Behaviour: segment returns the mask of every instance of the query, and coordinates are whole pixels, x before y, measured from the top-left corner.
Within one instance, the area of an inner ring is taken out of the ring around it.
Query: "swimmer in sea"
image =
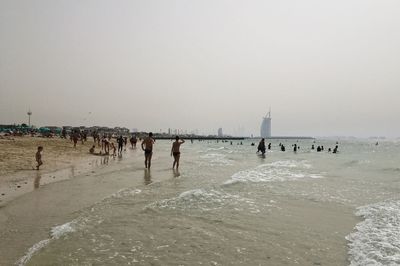
[[[333,150],[333,153],[338,153],[338,146],[337,144]]]
[[[180,153],[180,145],[186,142],[182,139],[180,140],[179,136],[176,136],[175,140],[177,141],[173,142],[171,150],[171,156],[175,157],[174,158],[173,167],[174,170],[176,164],[176,169],[180,168],[179,167]]]
[[[155,141],[152,137],[153,135],[151,131],[146,138],[142,141],[141,146],[142,150],[144,151],[145,159],[145,168],[150,169],[151,165],[151,161],[152,155],[153,145]]]

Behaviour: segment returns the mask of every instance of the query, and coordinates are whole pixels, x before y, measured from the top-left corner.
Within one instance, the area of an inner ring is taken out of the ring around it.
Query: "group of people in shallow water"
[[[110,147],[112,150],[112,155],[114,156],[118,155],[122,155],[122,151],[125,150],[128,142],[128,137],[120,135],[120,136],[116,138],[117,148],[111,140],[113,136],[104,134],[101,139],[99,134],[93,133],[93,138],[95,145],[96,143],[101,147],[101,151],[97,153],[95,151],[96,146],[94,145],[90,148],[89,153],[96,155],[110,155]],[[146,169],[150,169],[153,152],[153,147],[156,142],[151,131],[143,140],[139,139],[141,141],[141,147],[144,152],[145,161],[144,162]],[[180,147],[185,141],[178,136],[176,136],[171,148],[171,155],[174,159],[172,169],[179,169],[180,153]],[[265,144],[265,140],[263,137],[257,146],[257,153],[261,153],[264,157],[267,149],[271,151],[272,143]],[[39,168],[43,163],[41,159],[41,152],[43,151],[43,147],[39,147],[35,157],[37,164],[36,169],[39,170]],[[75,148],[79,138],[81,138],[82,142],[86,141],[86,137],[74,132],[71,136],[71,141],[73,141]],[[132,135],[130,139],[131,148],[135,150],[138,140],[135,135]],[[338,143],[337,141],[334,149],[329,148],[327,152],[338,153]],[[301,148],[296,144],[292,144],[293,150],[295,153]],[[320,152],[324,151],[324,146],[317,146],[316,151]],[[280,150],[284,152],[286,149],[282,143],[279,143]],[[310,150],[315,150],[315,146],[313,143]],[[243,141],[237,144],[239,145],[243,145]],[[255,144],[251,142],[251,146],[255,146]],[[193,139],[191,141],[193,144]],[[231,140],[231,145],[233,144]]]
[[[128,144],[128,138],[125,136],[120,135],[116,138],[117,146],[111,141],[112,138],[110,134],[109,136],[105,135],[101,138],[97,135],[93,135],[94,142],[95,144],[97,143],[101,148],[100,152],[96,153],[95,150],[96,146],[94,144],[89,150],[91,154],[100,155],[109,155],[110,153],[110,148],[112,152],[113,157],[117,155],[117,152],[120,155],[124,149],[126,152],[126,147]],[[137,141],[138,141],[135,135],[132,135],[130,139],[130,143],[132,148],[136,148]]]
[[[144,152],[145,161],[144,162],[146,169],[150,169],[151,165],[151,161],[153,153],[153,146],[156,142],[151,131],[145,139],[141,143],[141,147]],[[179,169],[180,151],[180,147],[185,141],[176,135],[175,140],[172,144],[171,155],[174,159],[173,164],[173,169]],[[257,149],[257,153],[262,153],[260,154],[265,155],[267,148],[271,151],[272,145],[271,143],[265,144],[265,140],[266,139],[262,138],[258,145]],[[127,144],[127,137],[123,137],[122,135],[117,138],[118,150],[118,154],[121,154],[125,145],[125,151]],[[102,151],[105,151],[104,155],[109,155],[109,145],[111,137],[108,138],[104,135],[101,143]],[[137,138],[133,134],[130,140],[132,149],[136,148]],[[296,144],[292,144],[293,150],[295,153],[301,148]],[[279,143],[280,151],[285,152],[286,148],[283,143]],[[336,145],[332,152],[330,147],[327,152],[338,153],[338,145]],[[117,155],[116,154],[116,149],[115,145],[111,141],[111,146],[113,150],[113,156]],[[318,146],[316,149],[318,153],[319,152],[324,151],[324,146]],[[95,145],[94,144],[90,150],[90,153],[94,154]],[[312,143],[311,150],[315,149],[315,145]],[[243,145],[243,143],[241,142],[237,144]],[[94,141],[96,142],[96,137],[94,137]],[[253,143],[250,145],[255,146],[255,144]],[[100,151],[99,155],[103,154]]]
[[[265,140],[266,139],[262,138],[258,145],[257,149],[257,153],[260,153],[260,151],[262,155],[265,155],[266,151],[266,147]],[[336,143],[336,145],[334,149],[333,148],[333,152],[331,148],[328,149],[328,152],[337,153],[338,153],[338,143]],[[293,147],[293,151],[296,153],[300,148],[301,147],[296,144],[293,144],[292,147]],[[281,143],[279,143],[280,150],[283,152],[287,150],[286,149],[285,146]],[[324,146],[318,146],[317,148],[317,152],[325,151],[324,150]],[[267,148],[268,146],[268,150],[271,150],[271,143],[268,143]],[[316,149],[315,148],[314,144],[312,144],[311,149],[312,150]],[[255,144],[253,143],[250,145],[254,146]]]
[[[144,164],[146,169],[150,169],[151,165],[151,161],[153,153],[153,146],[155,142],[152,132],[150,132],[147,137],[143,139],[141,143],[141,147],[144,152],[145,160]],[[110,145],[113,152],[112,155],[116,157],[117,149],[112,141],[105,136],[104,136],[101,142],[101,151],[97,153],[95,151],[95,145],[92,146],[89,151],[91,154],[98,155],[109,155]],[[173,164],[173,168],[179,169],[180,151],[180,147],[185,141],[178,136],[176,136],[171,149],[171,155],[174,159]],[[122,154],[123,148],[126,152],[127,141],[127,137],[123,137],[122,135],[116,138],[118,149],[118,155]],[[136,148],[137,140],[136,136],[132,135],[131,139],[130,137],[131,148],[134,149]]]
[[[150,169],[151,165],[151,161],[153,152],[153,146],[155,142],[152,132],[150,132],[146,138],[142,141],[141,146],[142,150],[144,151],[145,159],[145,167],[146,169]],[[179,168],[180,152],[180,147],[185,141],[178,136],[175,137],[175,142],[173,142],[171,150],[171,155],[174,159],[173,164],[173,169],[176,167],[177,170]]]

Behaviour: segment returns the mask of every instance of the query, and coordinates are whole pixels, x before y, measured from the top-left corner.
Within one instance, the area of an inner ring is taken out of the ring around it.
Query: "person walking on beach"
[[[118,154],[122,153],[123,146],[124,144],[124,140],[122,135],[121,135],[117,138],[118,148]]]
[[[116,148],[113,142],[111,143],[111,147],[113,151],[113,152],[112,156],[115,157],[116,155]],[[118,145],[118,149],[119,149],[119,143]],[[118,152],[118,154],[120,154],[119,151]],[[121,151],[122,153],[122,148]]]
[[[43,147],[41,146],[39,146],[37,150],[35,158],[36,158],[37,166],[36,165],[36,170],[39,170],[39,168],[43,163],[41,159],[42,157],[41,152],[43,151]]]
[[[128,138],[125,136],[123,137],[124,143],[124,147],[125,145],[124,151],[126,151],[126,147],[128,142]]]
[[[174,170],[176,164],[176,169],[180,168],[179,167],[180,153],[180,145],[186,142],[182,139],[180,140],[179,136],[176,136],[175,140],[177,141],[173,142],[171,150],[171,156],[175,157],[174,158],[173,167]]]
[[[79,138],[78,133],[79,132],[74,132],[72,136],[72,138],[74,145],[74,147],[75,149]]]
[[[152,155],[153,145],[155,141],[152,137],[153,135],[151,131],[146,138],[142,141],[141,146],[142,150],[144,151],[145,159],[145,168],[150,169],[151,165],[151,161]]]
[[[130,140],[132,148],[132,149],[135,148],[136,148],[137,140],[136,135],[132,135],[131,139]]]
[[[134,147],[134,136],[132,135],[129,140],[131,145],[132,150]]]

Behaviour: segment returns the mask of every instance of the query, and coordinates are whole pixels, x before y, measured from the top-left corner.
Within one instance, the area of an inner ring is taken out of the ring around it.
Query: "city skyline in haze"
[[[145,131],[174,128],[215,134],[220,126],[226,135],[241,131],[245,135],[259,135],[261,121],[271,105],[273,110],[272,135],[327,136],[353,136],[362,137],[377,136],[400,137],[400,125],[398,121],[400,88],[400,30],[400,2],[396,1],[274,1],[99,1],[1,0],[0,5],[0,124],[28,122],[27,110],[32,109],[32,123],[36,125],[109,126],[123,126]]]

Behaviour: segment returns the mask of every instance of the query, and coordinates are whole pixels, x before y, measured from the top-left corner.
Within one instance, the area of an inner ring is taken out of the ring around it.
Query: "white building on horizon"
[[[263,138],[270,138],[271,136],[271,109],[270,109],[266,116],[263,119],[261,124],[260,133],[260,137]]]
[[[223,133],[222,128],[219,128],[218,131],[218,137],[223,137]]]

